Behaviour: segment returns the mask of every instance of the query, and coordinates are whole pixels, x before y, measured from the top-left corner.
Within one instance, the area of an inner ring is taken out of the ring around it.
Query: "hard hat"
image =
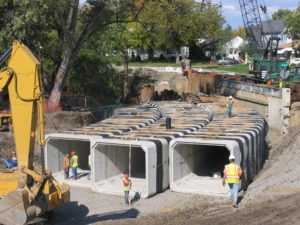
[[[18,159],[15,157],[10,158],[15,161]]]
[[[232,96],[231,95],[227,98],[232,99]]]
[[[77,153],[73,151],[72,153],[71,151],[71,155],[75,155]]]
[[[124,177],[127,178],[129,177],[128,174],[124,174]]]
[[[234,160],[235,158],[235,156],[234,155],[230,155],[229,158],[229,160]]]

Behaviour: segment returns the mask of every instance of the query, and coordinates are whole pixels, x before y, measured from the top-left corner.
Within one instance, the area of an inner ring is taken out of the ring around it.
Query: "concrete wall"
[[[221,86],[219,90],[221,94],[227,96],[231,95],[241,101],[244,106],[250,107],[254,109],[261,114],[261,116],[265,118],[268,123],[269,128],[279,133],[283,134],[288,132],[288,124],[290,101],[290,89],[286,88],[278,89],[277,92],[271,88],[268,92],[268,87],[262,87],[261,93],[259,93],[260,89],[253,87],[255,90],[252,93],[251,89],[253,85],[249,87],[249,90],[242,90],[238,89],[240,85],[236,86],[234,81],[231,85]],[[246,86],[242,88],[247,89]],[[230,84],[230,82],[226,82]]]
[[[94,137],[92,146],[93,164],[92,173],[94,174],[93,179],[93,190],[97,192],[110,194],[123,195],[122,184],[123,174],[127,173],[131,174],[130,178],[132,181],[132,187],[131,194],[134,195],[138,194],[141,198],[147,198],[157,193],[157,152],[155,144],[149,141],[122,141],[114,139],[103,139],[99,140]]]
[[[70,154],[73,150],[77,153],[79,160],[79,168],[84,170],[88,170],[88,157],[90,153],[90,141],[88,137],[84,136],[84,137],[80,136],[72,135],[53,134],[50,136],[46,136],[45,158],[46,166],[47,168],[51,169],[53,173],[63,172],[64,166],[63,160],[66,153]]]

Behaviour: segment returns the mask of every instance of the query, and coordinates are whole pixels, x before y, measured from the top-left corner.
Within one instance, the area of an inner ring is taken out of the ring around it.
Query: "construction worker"
[[[226,165],[224,170],[224,174],[222,182],[223,186],[225,186],[225,180],[226,180],[230,188],[232,199],[233,197],[233,207],[238,207],[238,192],[239,188],[240,178],[243,172],[239,165],[235,164],[235,157],[234,155],[230,155],[229,158],[230,164]]]
[[[123,189],[125,197],[125,204],[129,204],[129,194],[132,184],[131,180],[129,178],[128,174],[124,174],[123,187]]]
[[[71,158],[70,165],[71,163],[72,175],[73,179],[78,179],[77,170],[79,164],[78,163],[78,156],[75,154],[77,153],[73,151],[71,154],[72,157]]]
[[[229,96],[227,99],[226,105],[227,109],[227,117],[230,118],[232,117],[232,108],[234,103],[235,103],[232,96]]]
[[[68,179],[69,177],[70,162],[70,157],[68,153],[67,152],[64,158],[64,179]]]
[[[283,88],[283,79],[280,79],[279,84],[279,88]]]

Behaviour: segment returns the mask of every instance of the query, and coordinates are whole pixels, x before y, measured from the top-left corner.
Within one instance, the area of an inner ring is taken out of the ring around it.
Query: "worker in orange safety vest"
[[[131,188],[132,184],[131,180],[129,178],[128,174],[124,174],[123,187],[123,189],[125,197],[125,204],[129,204],[130,203],[129,200],[129,192]]]
[[[230,155],[229,158],[230,164],[226,165],[224,170],[224,174],[222,182],[223,186],[225,186],[225,180],[226,180],[230,188],[232,199],[233,197],[233,207],[238,207],[238,194],[240,179],[243,172],[240,166],[236,164],[235,163],[235,157],[234,155]]]

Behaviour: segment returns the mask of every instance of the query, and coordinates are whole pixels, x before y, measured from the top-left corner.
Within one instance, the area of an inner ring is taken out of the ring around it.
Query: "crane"
[[[268,37],[264,32],[263,25],[261,17],[257,0],[239,0],[240,7],[242,15],[243,21],[247,36],[248,40],[249,48],[250,52],[249,53],[252,59],[252,62],[250,68],[250,72],[255,74],[259,77],[264,79],[266,74],[273,73],[279,73],[283,66],[287,66],[287,60],[283,59],[278,59],[277,54],[278,46],[280,38],[275,35],[272,31],[272,25],[267,13],[267,7],[264,5],[260,5],[261,10],[265,15],[267,19],[267,23],[271,31],[271,36]]]

